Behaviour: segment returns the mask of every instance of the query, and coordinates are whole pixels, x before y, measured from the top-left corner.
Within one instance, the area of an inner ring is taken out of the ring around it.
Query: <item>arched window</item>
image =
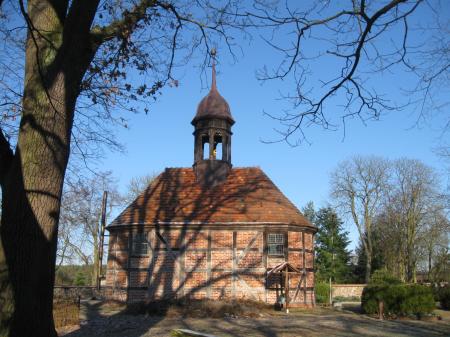
[[[212,159],[216,159],[223,160],[223,151],[222,136],[220,133],[216,133],[214,137],[214,158]]]
[[[202,159],[206,160],[209,159],[209,154],[210,150],[209,149],[209,139],[208,135],[202,135]]]

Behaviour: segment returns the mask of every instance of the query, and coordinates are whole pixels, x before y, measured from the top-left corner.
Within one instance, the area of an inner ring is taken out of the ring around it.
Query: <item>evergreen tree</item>
[[[302,208],[303,214],[311,223],[315,224],[315,212],[314,205],[313,201],[309,201],[306,205],[306,206]]]
[[[314,213],[314,223],[318,229],[316,236],[316,275],[318,280],[328,281],[331,278],[333,282],[346,282],[352,278],[351,268],[349,264],[350,260],[350,252],[346,249],[349,243],[348,232],[343,229],[343,222],[332,208],[325,207]]]
[[[365,283],[365,278],[367,266],[367,260],[366,255],[362,246],[362,242],[360,241],[355,251],[357,258],[357,264],[354,268],[353,277],[354,275],[354,282],[359,283]],[[384,263],[382,253],[380,249],[380,242],[381,238],[377,231],[372,231],[372,239],[374,243],[373,248],[373,255],[371,263],[371,275],[374,271],[384,268]]]

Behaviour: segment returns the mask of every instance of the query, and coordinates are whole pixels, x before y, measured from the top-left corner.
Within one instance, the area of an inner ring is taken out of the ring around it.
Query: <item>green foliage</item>
[[[337,297],[333,297],[333,302],[360,302],[361,300],[362,299],[358,296],[335,296]]]
[[[86,286],[87,284],[87,276],[83,273],[81,271],[77,273],[75,278],[74,285],[79,286]]]
[[[317,282],[315,285],[315,293],[316,303],[329,303],[330,297],[329,299],[330,292],[330,288],[328,283],[322,282]]]
[[[374,271],[372,275],[370,280],[370,284],[385,284],[390,285],[399,284],[403,283],[399,279],[392,275],[385,269],[379,269],[375,271]]]
[[[384,304],[384,312],[388,315],[408,315],[412,314],[416,315],[427,314],[431,313],[435,308],[435,303],[432,290],[430,287],[414,284],[415,285],[399,284],[390,285],[385,283],[383,284],[370,284],[364,288],[362,296],[362,308],[365,313],[370,314],[374,314],[378,313],[378,304],[381,300]]]
[[[351,269],[349,264],[350,258],[350,252],[346,249],[350,242],[347,232],[343,230],[343,223],[334,210],[329,207],[322,208],[314,212],[314,206],[311,201],[303,210],[306,217],[317,226],[318,232],[315,237],[316,241],[316,276],[318,280],[327,282],[330,278],[335,282],[341,283],[351,281]]]
[[[437,295],[439,303],[440,301],[441,307],[442,309],[449,310],[450,308],[450,288],[449,286],[445,286],[447,287],[438,288]]]
[[[365,283],[366,265],[367,258],[364,249],[361,239],[356,249],[357,261],[357,265],[355,266],[353,274],[354,278],[353,282],[360,283]],[[373,245],[371,269],[373,273],[373,271],[383,268],[384,264],[383,257],[382,253],[380,249],[380,237],[378,232],[374,231],[372,233],[372,239]]]

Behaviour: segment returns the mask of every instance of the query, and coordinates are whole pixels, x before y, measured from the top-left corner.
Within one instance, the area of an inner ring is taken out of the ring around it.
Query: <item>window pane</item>
[[[284,234],[280,234],[278,233],[276,234],[269,234],[268,237],[268,243],[274,243],[283,244],[284,242]]]
[[[146,255],[148,251],[147,233],[137,233],[133,235],[132,248],[132,254],[135,255]]]
[[[284,255],[284,245],[282,244],[269,244],[268,247],[268,254],[271,255]]]

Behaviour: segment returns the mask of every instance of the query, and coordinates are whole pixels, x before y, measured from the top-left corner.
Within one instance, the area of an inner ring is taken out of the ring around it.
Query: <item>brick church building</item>
[[[233,118],[228,104],[217,90],[214,65],[211,91],[200,103],[192,124],[194,128],[194,163],[192,167],[182,168],[166,168],[107,228],[110,232],[105,291],[108,297],[129,302],[158,300],[164,298],[187,298],[202,299],[243,298],[275,303],[283,299],[287,287],[290,305],[307,306],[314,305],[314,236],[316,229],[283,194],[259,167],[232,167],[231,148]],[[286,261],[296,273],[289,273],[287,283],[282,274],[269,272]]]

